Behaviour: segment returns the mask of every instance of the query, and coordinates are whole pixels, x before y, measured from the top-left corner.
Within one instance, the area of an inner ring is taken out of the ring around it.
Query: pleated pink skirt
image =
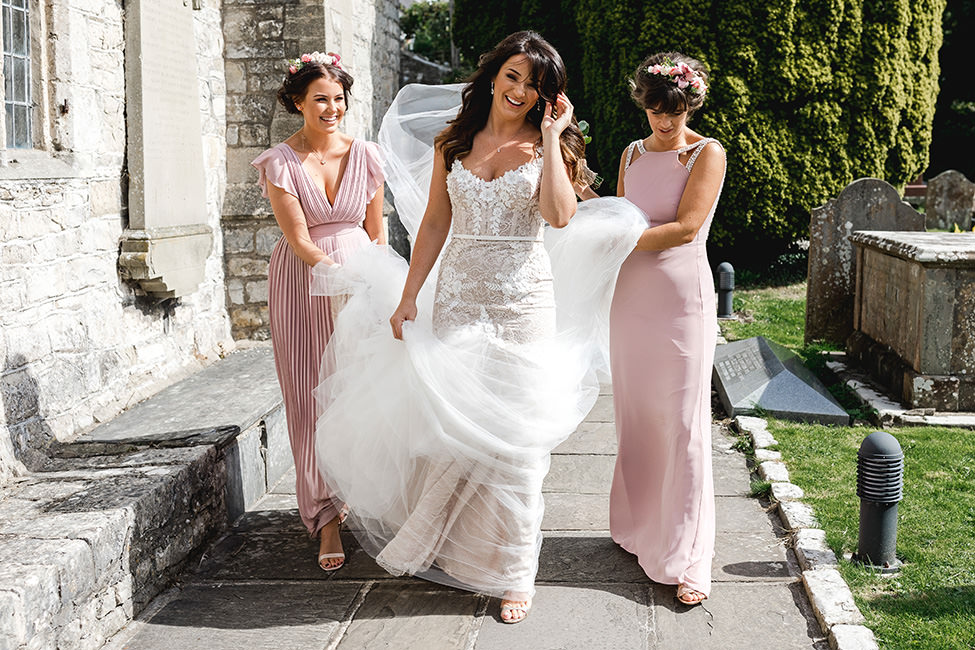
[[[707,595],[710,591],[715,529],[711,454],[710,381],[716,337],[714,293],[704,243],[694,243],[663,251],[634,251],[620,270],[611,310],[611,356],[614,399],[619,448],[611,492],[610,521],[612,538],[626,550],[637,555],[641,566],[652,580],[665,584],[684,584]]]
[[[310,296],[311,268],[296,255],[283,236],[273,250],[269,265],[268,303],[272,344],[277,374],[284,401],[288,429],[296,470],[296,494],[301,519],[311,535],[316,536],[322,527],[337,515],[342,507],[320,475],[315,456],[315,428],[317,413],[313,391],[320,381],[320,367],[324,350],[333,329],[333,323],[328,297]],[[309,231],[314,243],[340,264],[348,253],[370,243],[366,231],[354,223],[339,222],[310,226]]]

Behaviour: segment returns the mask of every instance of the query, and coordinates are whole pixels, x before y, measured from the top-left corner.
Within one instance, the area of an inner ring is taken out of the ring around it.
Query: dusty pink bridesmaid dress
[[[610,498],[610,526],[613,540],[635,555],[650,579],[663,584],[682,584],[708,595],[715,531],[710,434],[710,381],[716,337],[716,313],[713,284],[705,246],[714,206],[693,242],[662,251],[633,251],[621,267],[611,308],[610,343],[615,414],[619,448]],[[651,227],[675,220],[680,199],[697,156],[711,139],[706,139],[678,151],[646,152],[640,140],[628,147],[624,175],[625,197],[644,211]],[[691,156],[682,164],[680,155],[689,152]],[[641,153],[633,160],[634,147]]]
[[[285,238],[281,237],[273,250],[269,265],[268,300],[271,336],[277,374],[284,400],[288,430],[296,468],[296,492],[300,516],[311,535],[316,536],[322,527],[338,514],[342,505],[321,478],[315,456],[315,428],[317,413],[313,390],[319,384],[322,355],[333,328],[328,297],[310,296],[311,268],[296,255]],[[342,263],[346,254],[371,242],[362,225],[366,206],[383,183],[382,160],[378,145],[357,139],[352,143],[347,164],[332,205],[304,169],[295,151],[284,142],[265,151],[251,163],[260,172],[259,182],[266,198],[268,182],[299,198],[312,241],[337,262]]]

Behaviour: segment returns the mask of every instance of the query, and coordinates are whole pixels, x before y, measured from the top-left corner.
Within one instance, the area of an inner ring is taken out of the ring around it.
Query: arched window
[[[5,122],[6,130],[6,148],[32,148],[31,115],[32,111],[31,94],[31,80],[29,0],[0,0],[2,4],[2,27]]]

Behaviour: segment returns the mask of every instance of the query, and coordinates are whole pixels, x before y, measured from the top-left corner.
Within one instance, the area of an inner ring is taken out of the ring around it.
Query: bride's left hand
[[[571,122],[573,111],[573,106],[566,95],[562,92],[557,96],[553,117],[553,104],[547,101],[541,124],[541,128],[543,135],[558,138]]]

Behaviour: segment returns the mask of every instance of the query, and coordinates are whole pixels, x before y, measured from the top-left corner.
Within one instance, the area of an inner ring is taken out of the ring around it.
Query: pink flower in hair
[[[309,62],[313,59],[311,55],[306,53],[301,55],[301,61],[305,63]]]
[[[289,73],[291,74],[295,74],[297,71],[298,70],[296,66],[294,65],[290,65],[289,68]]]

